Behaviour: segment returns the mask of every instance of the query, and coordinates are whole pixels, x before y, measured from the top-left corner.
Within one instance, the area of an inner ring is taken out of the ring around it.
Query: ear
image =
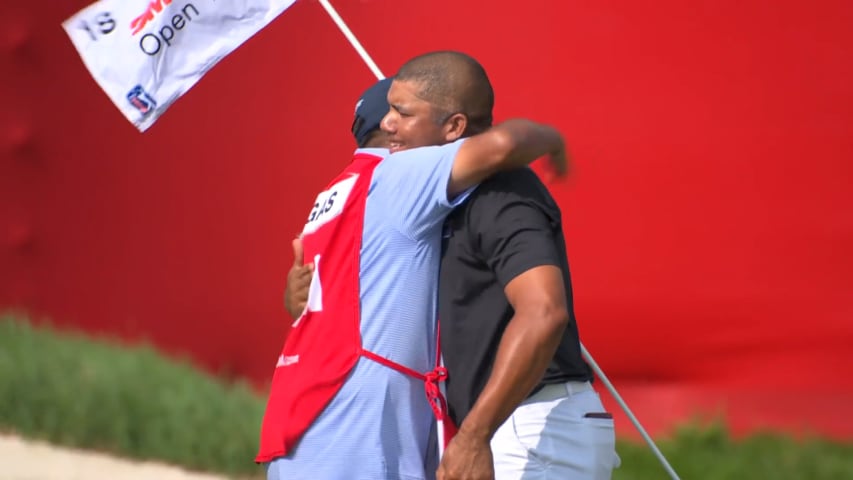
[[[462,113],[455,113],[446,120],[443,126],[444,134],[446,143],[453,142],[462,137],[468,126],[468,119],[466,115]]]

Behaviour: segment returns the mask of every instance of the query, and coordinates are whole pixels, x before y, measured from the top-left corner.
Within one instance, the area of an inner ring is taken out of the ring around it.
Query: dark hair
[[[405,63],[395,76],[395,80],[417,82],[420,88],[419,95],[438,110],[436,120],[440,122],[457,113],[463,113],[468,119],[467,135],[478,133],[490,127],[493,121],[492,112],[494,104],[494,92],[486,72],[480,63],[469,55],[454,51],[436,51],[417,56]]]

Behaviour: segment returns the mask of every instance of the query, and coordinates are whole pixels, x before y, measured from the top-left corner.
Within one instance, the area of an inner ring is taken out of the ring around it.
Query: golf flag
[[[99,0],[64,21],[63,26],[92,76],[126,118],[141,131],[145,131],[179,98],[191,88],[208,70],[292,5],[296,0]]]

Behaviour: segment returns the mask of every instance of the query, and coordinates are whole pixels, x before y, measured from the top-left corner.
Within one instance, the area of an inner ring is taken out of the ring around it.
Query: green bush
[[[755,434],[741,440],[733,440],[721,422],[701,427],[693,424],[680,428],[671,439],[657,442],[662,452],[681,479],[724,480],[742,479],[757,480],[830,480],[853,479],[853,444],[836,443],[817,438],[801,439],[797,440],[784,435],[767,433]],[[613,480],[635,480],[668,479],[667,473],[646,444],[620,442],[617,450],[622,460],[622,467],[614,471]]]
[[[130,458],[157,459],[195,469],[237,474],[253,474],[259,471],[253,460],[257,448],[260,422],[263,414],[263,401],[244,384],[229,385],[195,369],[188,363],[167,359],[148,346],[124,346],[90,339],[78,334],[60,333],[32,326],[9,315],[0,317],[0,428],[58,444],[113,452]]]
[[[128,457],[160,460],[198,470],[214,471],[235,475],[260,475],[260,468],[253,464],[263,409],[263,398],[244,384],[231,385],[198,371],[188,363],[168,359],[149,347],[128,347],[32,326],[9,315],[0,315],[0,428],[59,444],[113,452]],[[818,439],[796,440],[781,435],[759,434],[735,442],[720,423],[709,426],[687,425],[670,439],[658,442],[661,449],[682,479],[725,480],[735,479],[830,480],[853,478],[853,445]],[[646,445],[620,441],[617,449],[623,465],[613,473],[613,480],[668,479],[666,473]]]

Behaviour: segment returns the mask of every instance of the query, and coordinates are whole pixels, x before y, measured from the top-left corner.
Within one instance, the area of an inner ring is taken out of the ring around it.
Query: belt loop
[[[591,386],[586,382],[575,382],[569,381],[564,384],[568,395],[570,397],[585,391],[591,389]]]

